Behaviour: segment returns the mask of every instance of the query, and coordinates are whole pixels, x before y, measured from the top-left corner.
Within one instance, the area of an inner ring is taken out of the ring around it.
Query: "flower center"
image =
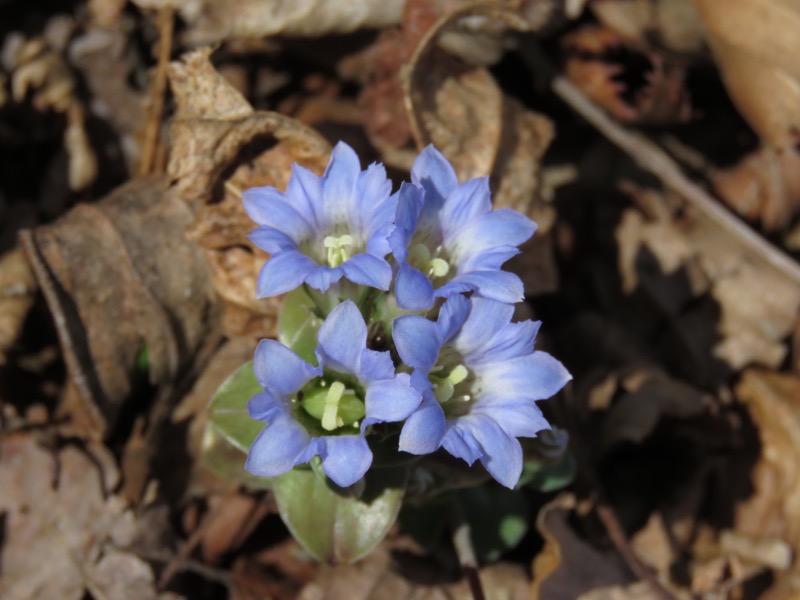
[[[433,385],[434,394],[440,404],[446,403],[456,396],[456,392],[459,387],[465,387],[458,384],[467,383],[466,389],[461,391],[469,391],[469,386],[467,381],[470,375],[469,371],[463,364],[459,364],[452,369],[447,376],[440,377],[433,372],[440,371],[443,367],[435,367],[429,377],[430,380]],[[465,393],[457,396],[455,400],[466,401],[471,400],[471,394]]]
[[[300,403],[305,412],[319,421],[319,425],[326,432],[331,432],[347,425],[351,425],[357,428],[360,420],[365,414],[364,402],[360,399],[354,390],[347,388],[345,384],[339,381],[335,381],[329,384],[326,380],[322,379],[312,385],[310,389],[305,389]]]
[[[345,234],[340,236],[326,236],[323,241],[324,248],[327,248],[327,261],[329,266],[333,268],[339,266],[351,257],[351,252],[350,247],[355,244],[354,238],[350,234]]]
[[[412,246],[409,251],[409,262],[429,277],[438,278],[445,277],[450,271],[450,264],[444,259],[439,256],[440,252],[439,247],[432,255],[428,247],[425,244],[419,243]]]

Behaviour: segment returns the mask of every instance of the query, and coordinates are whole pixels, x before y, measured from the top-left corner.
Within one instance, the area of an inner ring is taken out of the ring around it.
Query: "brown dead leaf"
[[[96,425],[83,435],[103,437],[117,425],[117,419],[136,382],[148,376],[151,384],[170,386],[206,346],[215,344],[215,300],[207,268],[197,247],[186,242],[183,233],[193,217],[186,204],[165,191],[162,179],[133,180],[96,205],[79,205],[55,223],[38,228],[22,237],[23,245],[54,318],[70,376],[82,394],[84,410]],[[139,366],[145,355],[146,367]]]
[[[329,34],[350,32],[362,28],[380,28],[399,23],[405,0],[361,0],[350,2],[344,5],[336,0],[298,0],[287,3],[266,3],[259,0],[239,0],[234,11],[226,2],[218,0],[135,0],[135,4],[145,9],[158,9],[165,6],[176,7],[188,26],[184,41],[189,46],[209,44],[231,39],[246,38],[259,38],[281,34],[286,35],[315,37]]]
[[[766,540],[770,538],[784,541],[792,550],[792,568],[796,574],[800,566],[798,559],[800,555],[800,377],[752,369],[746,371],[735,391],[737,399],[745,405],[758,429],[762,447],[760,459],[753,473],[754,494],[737,508],[735,528],[738,534],[747,536],[754,540]]]
[[[16,340],[21,331],[26,317],[33,303],[37,286],[32,270],[21,249],[17,248],[0,256],[0,366],[4,365],[7,359],[6,352]]]
[[[591,0],[591,9],[601,22],[624,38],[646,47],[655,45],[677,53],[695,55],[704,49],[704,30],[691,0]]]
[[[766,145],[744,158],[736,165],[728,169],[714,171],[711,176],[714,187],[719,196],[736,212],[751,221],[758,221],[766,231],[771,232],[785,230],[800,211],[800,156],[796,150],[791,148],[779,153]]]
[[[715,0],[693,0],[708,35],[708,41],[713,51],[731,97],[744,116],[765,142],[779,149],[784,149],[797,145],[800,140],[800,39],[796,34],[800,26],[800,5],[794,0],[730,0],[723,3]]]
[[[535,558],[533,564],[533,581],[530,593],[530,600],[574,600],[592,589],[631,583],[631,576],[628,568],[614,549],[599,550],[581,538],[569,522],[569,514],[577,508],[574,495],[562,494],[538,511],[537,528],[545,540],[545,547]]]
[[[438,573],[431,572],[431,564],[415,566],[419,573],[414,572],[415,563],[411,561],[402,567],[406,577],[398,571],[398,565],[394,562],[386,544],[381,544],[364,559],[353,565],[322,569],[316,580],[306,585],[297,596],[298,600],[322,600],[330,598],[347,598],[351,600],[381,600],[388,597],[394,600],[472,600],[473,596],[466,581],[462,579],[454,583],[447,582],[447,574],[438,569]],[[487,600],[522,600],[527,598],[529,578],[519,566],[503,563],[497,563],[479,570],[481,581]]]
[[[5,529],[2,547],[3,576],[0,580],[0,596],[9,600],[30,600],[37,598],[81,599],[88,593],[95,597],[148,600],[156,598],[150,566],[134,556],[108,546],[115,526],[131,516],[119,496],[107,496],[105,486],[93,460],[75,447],[68,446],[53,454],[38,446],[31,435],[23,434],[0,437],[0,511],[5,515]]]
[[[586,26],[563,37],[561,43],[567,57],[564,65],[565,75],[590,98],[621,122],[628,124],[674,124],[688,121],[691,116],[691,107],[684,84],[685,69],[657,52],[645,52],[629,43],[611,30],[596,26]]]

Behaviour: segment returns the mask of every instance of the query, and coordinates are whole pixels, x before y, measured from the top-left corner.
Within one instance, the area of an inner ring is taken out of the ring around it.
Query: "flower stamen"
[[[350,234],[345,234],[338,237],[332,236],[326,236],[323,241],[324,247],[328,249],[327,254],[327,261],[330,267],[336,267],[341,265],[351,257],[348,247],[354,245],[354,239]]]
[[[337,381],[332,383],[326,395],[321,423],[322,427],[327,431],[332,431],[344,425],[344,421],[338,414],[339,403],[345,391],[345,387],[343,383]]]

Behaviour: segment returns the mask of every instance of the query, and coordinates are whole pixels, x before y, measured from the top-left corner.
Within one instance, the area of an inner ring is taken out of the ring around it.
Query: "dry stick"
[[[728,233],[735,237],[755,255],[779,271],[800,286],[800,264],[782,251],[771,244],[726,209],[708,193],[688,178],[663,150],[641,134],[625,129],[612,119],[563,76],[554,75],[549,83],[553,92],[612,142],[628,154],[644,169],[657,176],[666,187],[676,192],[703,214]],[[538,72],[546,75],[554,70],[533,43],[524,39],[520,55]]]
[[[598,515],[610,537],[611,541],[630,569],[639,579],[647,583],[660,600],[675,600],[675,596],[643,565],[633,550],[613,508],[609,505],[600,504],[596,507]]]
[[[148,102],[149,106],[148,117],[142,136],[142,152],[140,158],[138,171],[140,176],[148,175],[154,171],[161,123],[164,109],[167,84],[167,70],[173,42],[174,20],[174,11],[170,6],[159,9],[157,22],[159,34],[157,64],[150,89]]]

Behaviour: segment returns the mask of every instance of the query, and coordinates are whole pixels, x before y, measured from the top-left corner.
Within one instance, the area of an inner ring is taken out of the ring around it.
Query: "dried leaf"
[[[722,3],[715,0],[693,0],[708,35],[708,40],[716,58],[731,97],[744,116],[765,142],[779,149],[795,146],[800,140],[800,41],[796,33],[800,27],[800,5],[794,0],[732,0]]]
[[[735,528],[737,533],[758,540],[771,538],[785,541],[793,551],[793,570],[798,571],[797,555],[800,548],[800,377],[768,372],[763,370],[751,369],[746,371],[735,390],[736,396],[746,407],[758,430],[761,443],[761,455],[752,475],[754,490],[753,495],[737,507]]]
[[[537,527],[545,540],[545,547],[535,558],[533,564],[533,582],[530,593],[531,600],[574,600],[586,592],[595,588],[629,583],[631,579],[628,568],[614,549],[603,551],[597,549],[584,540],[574,531],[569,522],[569,513],[576,508],[575,497],[568,494],[562,494],[539,511],[537,519]]]
[[[197,247],[186,242],[182,234],[193,216],[184,203],[164,191],[164,182],[155,178],[128,183],[96,205],[79,205],[55,223],[38,228],[23,238],[24,247],[54,317],[70,375],[81,393],[86,413],[91,415],[96,427],[87,435],[102,436],[115,427],[121,410],[137,380],[149,376],[150,383],[171,385],[207,344],[213,345],[215,301],[206,265]],[[139,366],[143,351],[148,359],[145,369]]]
[[[0,580],[0,596],[8,600],[27,600],[31,598],[56,598],[80,600],[89,591],[97,598],[105,591],[112,598],[133,598],[129,591],[136,590],[136,597],[145,600],[156,597],[150,567],[134,556],[107,547],[114,527],[131,516],[120,497],[106,495],[104,483],[93,459],[74,447],[68,446],[53,454],[38,446],[31,435],[8,435],[0,439],[0,489],[0,510],[4,515],[5,529],[2,547],[3,576]],[[121,596],[113,591],[128,589]]]
[[[16,340],[22,329],[24,321],[33,302],[37,286],[32,270],[21,249],[14,249],[0,257],[0,367],[6,363],[6,351]]]
[[[704,30],[691,0],[592,0],[591,9],[601,22],[621,36],[644,46],[651,46],[655,44],[668,50],[684,54],[698,54],[704,49]]]
[[[684,84],[685,70],[682,66],[669,60],[657,52],[645,52],[629,43],[609,29],[596,26],[586,26],[563,37],[561,43],[566,55],[565,74],[588,96],[622,123],[631,124],[670,124],[688,121],[691,115],[691,107]]]
[[[758,221],[765,230],[769,232],[784,230],[794,219],[800,211],[800,156],[796,150],[790,149],[780,153],[767,146],[747,156],[734,166],[724,170],[718,170],[712,173],[712,181],[715,189],[721,198],[738,213],[749,220]]]
[[[246,0],[238,2],[234,11],[229,4],[219,0],[135,0],[135,4],[143,8],[157,9],[166,6],[176,7],[189,27],[185,37],[188,46],[214,43],[228,39],[245,38],[257,38],[279,34],[302,36],[321,36],[327,34],[351,32],[364,27],[380,28],[399,23],[405,0],[378,1],[374,0],[359,0],[344,5],[336,0],[298,0],[287,3],[274,3],[257,0]]]

